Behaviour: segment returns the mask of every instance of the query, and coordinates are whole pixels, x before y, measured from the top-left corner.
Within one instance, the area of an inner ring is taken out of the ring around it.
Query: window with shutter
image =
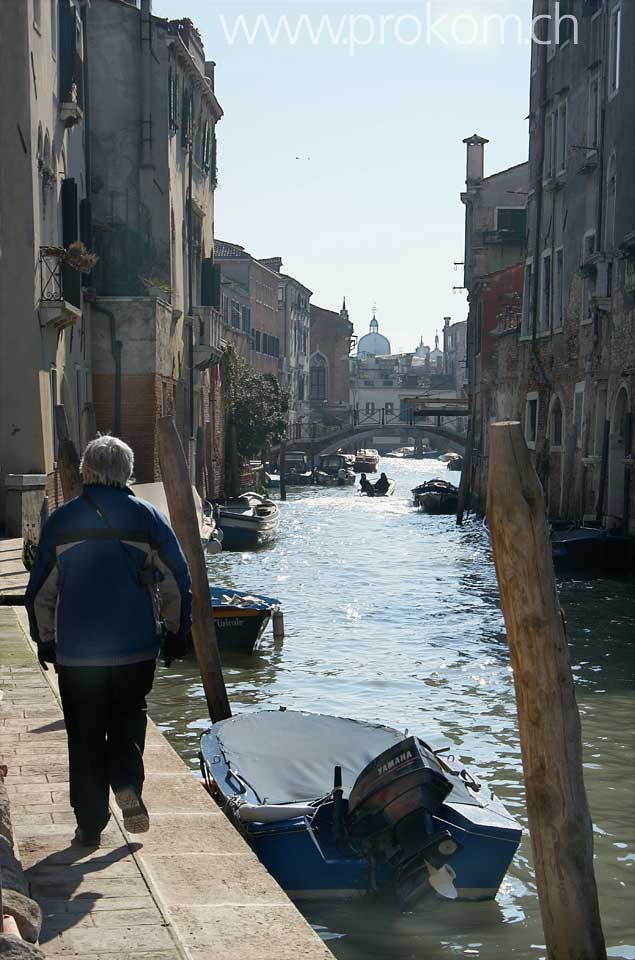
[[[203,170],[207,173],[210,168],[210,128],[207,120],[204,125],[202,139],[202,153],[201,162]]]

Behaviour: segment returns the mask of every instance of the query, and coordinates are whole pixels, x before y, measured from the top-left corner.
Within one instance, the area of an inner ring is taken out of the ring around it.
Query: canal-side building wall
[[[516,409],[513,379],[509,378],[496,396],[491,395],[495,381],[492,376],[493,354],[499,341],[492,336],[507,311],[512,311],[522,294],[522,265],[525,259],[526,237],[526,207],[529,184],[529,165],[525,162],[486,177],[484,173],[484,150],[487,140],[476,134],[466,139],[467,164],[466,187],[460,196],[465,208],[464,284],[468,298],[468,313],[466,333],[466,369],[470,416],[466,453],[466,474],[463,481],[469,494],[469,506],[484,512],[487,480],[489,425],[497,409]]]
[[[93,311],[99,319],[93,354],[93,379],[97,428],[120,434],[135,449],[137,480],[150,481],[160,477],[155,422],[161,415],[174,415],[195,477],[195,437],[212,418],[210,369],[221,357],[220,295],[213,274],[214,196],[216,181],[216,125],[223,114],[214,92],[214,64],[206,61],[200,37],[190,21],[166,21],[152,15],[149,0],[141,0],[139,7],[119,0],[94,0],[87,10],[92,222],[99,262],[94,274],[95,292]]]
[[[71,437],[81,450],[85,437],[85,413],[92,400],[91,369],[91,309],[84,295],[83,276],[65,260],[65,250],[76,240],[91,245],[87,230],[85,135],[85,39],[81,5],[74,0],[43,3],[36,0],[5,0],[0,6],[0,32],[5,40],[0,66],[0,82],[6,94],[0,114],[0,136],[3,147],[0,181],[2,204],[0,271],[0,531],[18,537],[37,513],[47,490],[53,507],[62,497],[56,469],[56,436],[54,406],[64,404]]]
[[[519,341],[520,411],[527,443],[534,452],[537,470],[547,491],[551,516],[583,522],[598,521],[610,528],[635,532],[635,479],[633,475],[635,384],[635,132],[635,5],[631,3],[583,3],[578,0],[571,5],[577,20],[577,36],[560,36],[560,43],[534,47],[531,82],[530,143],[529,153],[531,186],[528,207],[528,239],[522,317]]]

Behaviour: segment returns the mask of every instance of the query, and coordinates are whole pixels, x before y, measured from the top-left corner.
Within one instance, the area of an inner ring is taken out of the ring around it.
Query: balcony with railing
[[[39,301],[38,305],[42,326],[52,325],[60,329],[73,323],[81,316],[81,274],[67,262],[65,249],[56,247],[42,247],[40,251],[39,264]]]

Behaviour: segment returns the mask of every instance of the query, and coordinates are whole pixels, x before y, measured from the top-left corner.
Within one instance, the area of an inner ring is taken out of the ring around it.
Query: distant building
[[[311,290],[294,278],[281,272],[282,260],[279,256],[261,261],[279,274],[278,301],[279,323],[282,335],[282,360],[280,374],[281,383],[289,390],[289,436],[293,435],[308,420],[310,408],[309,399],[310,312]]]
[[[340,313],[311,304],[310,309],[310,370],[309,393],[311,416],[317,422],[337,422],[338,418],[345,422],[349,412],[350,392],[350,368],[349,357],[352,343],[353,329],[344,300]]]
[[[444,317],[443,338],[444,372],[448,375],[453,376],[457,397],[465,395],[467,380],[467,345],[466,341],[467,331],[467,321],[462,321],[451,324],[451,317]]]
[[[39,0],[4,0],[0,6],[0,32],[3,37],[0,78],[5,95],[0,113],[2,221],[0,268],[0,530],[11,536],[20,536],[25,525],[37,518],[46,490],[52,507],[63,499],[56,469],[57,443],[54,407],[64,404],[71,437],[81,451],[92,421],[91,343],[93,313],[84,295],[89,278],[74,268],[68,258],[68,247],[80,240],[91,250],[86,155],[86,38],[84,5],[72,0],[44,3]]]
[[[225,334],[236,343],[240,353],[246,358],[247,344],[242,342],[243,338],[250,338],[249,361],[254,370],[260,373],[268,373],[280,379],[284,346],[284,330],[278,302],[280,281],[278,272],[254,257],[241,246],[216,239],[215,246],[215,261],[220,266],[221,276],[222,302],[221,312]]]
[[[373,314],[370,333],[360,339],[356,356],[351,358],[351,405],[360,424],[366,419],[370,422],[383,421],[387,423],[408,419],[413,395],[428,393],[437,397],[456,398],[454,378],[444,372],[443,353],[439,350],[437,335],[434,352],[421,341],[415,351],[396,354],[380,352],[375,355],[374,350],[383,351],[385,345],[390,346],[388,339],[379,334],[376,318]],[[458,431],[463,427],[462,422],[453,425]]]
[[[391,353],[391,348],[389,340],[379,332],[379,325],[375,315],[375,310],[373,314],[369,327],[369,333],[361,337],[358,342],[357,355],[359,359],[369,356],[387,355]]]

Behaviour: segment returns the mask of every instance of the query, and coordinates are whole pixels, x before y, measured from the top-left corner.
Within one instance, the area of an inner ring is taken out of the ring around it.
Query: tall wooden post
[[[202,498],[205,496],[204,481],[204,430],[203,426],[198,426],[196,433],[195,464],[195,486],[198,493]]]
[[[66,502],[80,495],[82,491],[82,487],[79,469],[79,458],[75,445],[70,437],[69,429],[64,404],[55,405],[55,418],[58,441],[57,459],[62,488],[63,499]]]
[[[280,442],[279,451],[279,465],[280,487],[280,501],[286,501],[286,485],[285,481],[286,467],[286,439],[282,439]]]
[[[519,423],[499,423],[491,426],[487,513],[514,675],[530,834],[547,953],[550,960],[606,960],[593,865],[593,836],[582,771],[581,731],[564,623],[555,586],[550,541],[541,486],[530,460]]]
[[[205,462],[206,484],[206,495],[209,500],[212,500],[215,494],[214,489],[214,459],[213,455],[214,449],[214,440],[211,420],[204,423],[204,440]]]
[[[192,631],[193,641],[211,719],[215,722],[232,715],[224,682],[213,618],[206,566],[200,536],[197,514],[185,454],[172,417],[163,417],[158,420],[157,429],[160,465],[171,521],[187,560],[192,580],[193,618]]]

